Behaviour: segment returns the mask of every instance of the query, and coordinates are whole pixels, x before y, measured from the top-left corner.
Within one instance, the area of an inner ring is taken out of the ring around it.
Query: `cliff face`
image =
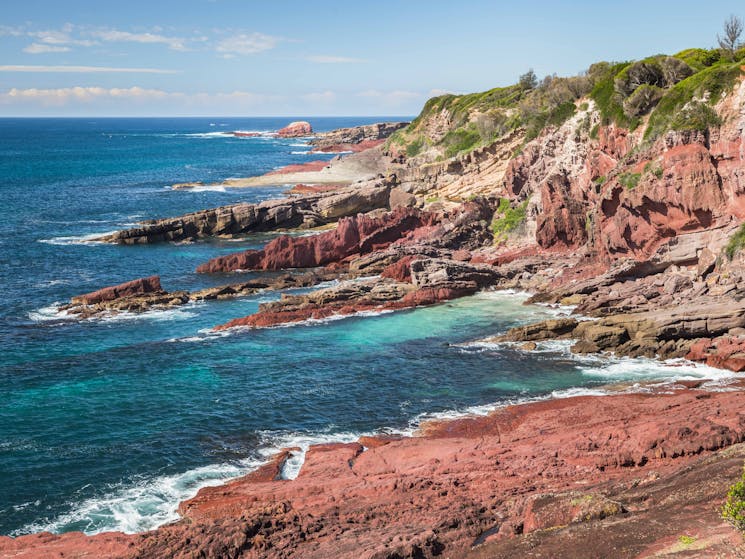
[[[441,144],[454,127],[449,108],[427,114],[417,125],[424,150],[411,156],[411,146],[388,142],[391,154],[398,157],[401,187],[429,201],[456,202],[478,194],[507,199],[512,208],[523,207],[524,220],[495,242],[504,248],[530,245],[539,250],[580,252],[590,261],[608,266],[621,259],[647,260],[672,239],[683,233],[717,229],[745,218],[745,151],[742,139],[745,122],[745,85],[739,77],[731,90],[722,93],[718,102],[712,105],[717,124],[691,129],[657,131],[650,116],[643,117],[633,128],[607,122],[591,96],[575,99],[573,114],[558,126],[546,126],[537,137],[525,143],[525,130],[519,127],[483,146],[443,159]],[[482,115],[478,111],[468,117],[472,123]]]

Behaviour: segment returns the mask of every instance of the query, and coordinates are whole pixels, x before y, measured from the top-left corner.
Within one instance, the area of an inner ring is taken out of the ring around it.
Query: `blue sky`
[[[15,0],[4,3],[0,24],[0,116],[165,115],[307,116],[316,115],[416,115],[427,98],[443,92],[471,92],[511,83],[531,66],[539,76],[551,73],[571,76],[597,60],[625,60],[657,53],[674,53],[688,47],[713,47],[724,19],[732,13],[745,17],[745,4],[733,1],[624,1],[534,2],[382,0],[370,2],[215,0],[149,1]]]

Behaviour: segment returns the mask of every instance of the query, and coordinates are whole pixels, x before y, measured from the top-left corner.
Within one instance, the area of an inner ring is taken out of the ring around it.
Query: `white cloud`
[[[121,88],[83,87],[77,86],[67,88],[45,89],[32,88],[26,89],[13,88],[0,96],[0,102],[6,103],[30,101],[45,106],[63,106],[72,101],[87,103],[102,99],[119,99],[142,100],[163,99],[176,94],[171,94],[164,91],[153,89],[146,89],[139,87]]]
[[[46,89],[34,88],[23,89],[15,88],[0,93],[0,104],[28,104],[46,107],[60,107],[74,105],[88,105],[115,102],[121,106],[131,103],[140,103],[150,101],[167,101],[170,107],[174,105],[198,107],[249,107],[280,98],[244,91],[234,91],[226,93],[196,93],[170,92],[157,89],[149,89],[136,86],[125,88],[112,88],[75,86],[71,87]]]
[[[164,44],[173,50],[183,51],[188,50],[186,46],[187,39],[176,37],[170,37],[155,33],[135,33],[113,29],[101,29],[92,31],[91,30],[90,35],[104,42],[130,42],[146,44]]]
[[[222,53],[224,57],[237,54],[242,55],[247,55],[254,54],[275,48],[281,39],[278,37],[271,36],[256,32],[249,34],[239,34],[223,39],[219,41],[216,48],[217,52]]]
[[[174,70],[170,70],[150,68],[107,67],[89,66],[75,66],[59,65],[55,66],[47,65],[0,65],[0,72],[17,72],[40,73],[137,73],[160,74],[175,74],[181,72]]]
[[[76,39],[71,36],[72,26],[66,26],[61,30],[53,30],[31,31],[25,33],[30,37],[32,37],[47,45],[68,45],[89,47],[98,44],[94,41],[83,39]]]
[[[356,58],[340,56],[314,55],[308,56],[305,59],[311,62],[325,64],[335,64],[354,63],[359,63],[365,60]]]
[[[70,51],[70,48],[66,46],[58,46],[46,44],[38,43],[33,43],[22,50],[25,52],[31,54],[56,53],[62,52],[66,52]]]

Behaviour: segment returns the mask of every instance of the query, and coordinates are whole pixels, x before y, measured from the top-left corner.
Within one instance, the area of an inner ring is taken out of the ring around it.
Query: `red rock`
[[[411,282],[411,274],[410,265],[412,261],[418,258],[416,255],[406,255],[395,262],[385,267],[381,273],[381,277],[393,279],[402,282]]]
[[[163,292],[160,282],[160,278],[156,275],[127,282],[113,286],[108,287],[86,294],[76,296],[71,299],[73,304],[83,304],[90,305],[105,301],[109,301],[125,297],[150,293],[156,293]]]
[[[420,306],[430,305],[449,300],[473,294],[479,289],[475,284],[472,289],[462,288],[441,287],[435,288],[422,288],[406,295],[402,300],[400,304],[402,308]]]
[[[712,339],[707,338],[696,341],[692,346],[686,356],[688,360],[703,362],[710,366],[714,367],[727,369],[736,372],[741,372],[745,371],[745,338],[737,337],[723,336],[718,338]]]
[[[276,170],[266,173],[266,175],[279,175],[309,172],[318,172],[328,166],[329,162],[325,160],[319,160],[315,161],[312,161],[300,164],[296,164],[288,165]]]
[[[298,137],[309,136],[313,134],[312,126],[307,121],[297,121],[291,123],[277,132],[277,135],[281,137]]]
[[[364,254],[385,248],[405,235],[423,227],[429,226],[437,220],[436,215],[410,208],[399,208],[380,217],[370,217],[364,214],[340,219],[335,230],[307,237],[280,236],[266,245],[264,249],[247,251],[213,259],[197,268],[198,273],[212,273],[254,269],[267,270],[276,270],[288,268],[304,268],[321,266],[341,261],[353,255]]]
[[[257,137],[261,135],[259,132],[251,132],[237,131],[233,131],[232,134],[236,137]]]

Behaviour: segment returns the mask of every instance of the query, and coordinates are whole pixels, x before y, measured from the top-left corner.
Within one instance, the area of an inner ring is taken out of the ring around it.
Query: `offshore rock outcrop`
[[[238,283],[206,288],[198,291],[166,291],[161,287],[159,275],[138,279],[83,295],[73,297],[69,304],[58,307],[58,310],[82,319],[113,315],[124,312],[139,313],[176,307],[192,302],[227,299],[251,295],[263,291],[276,291],[296,288],[311,287],[325,281],[338,279],[345,276],[337,272],[326,270],[314,270],[301,273],[287,273],[267,275]]]
[[[309,136],[313,134],[313,130],[311,124],[305,121],[295,121],[277,131],[277,136],[289,138]]]

